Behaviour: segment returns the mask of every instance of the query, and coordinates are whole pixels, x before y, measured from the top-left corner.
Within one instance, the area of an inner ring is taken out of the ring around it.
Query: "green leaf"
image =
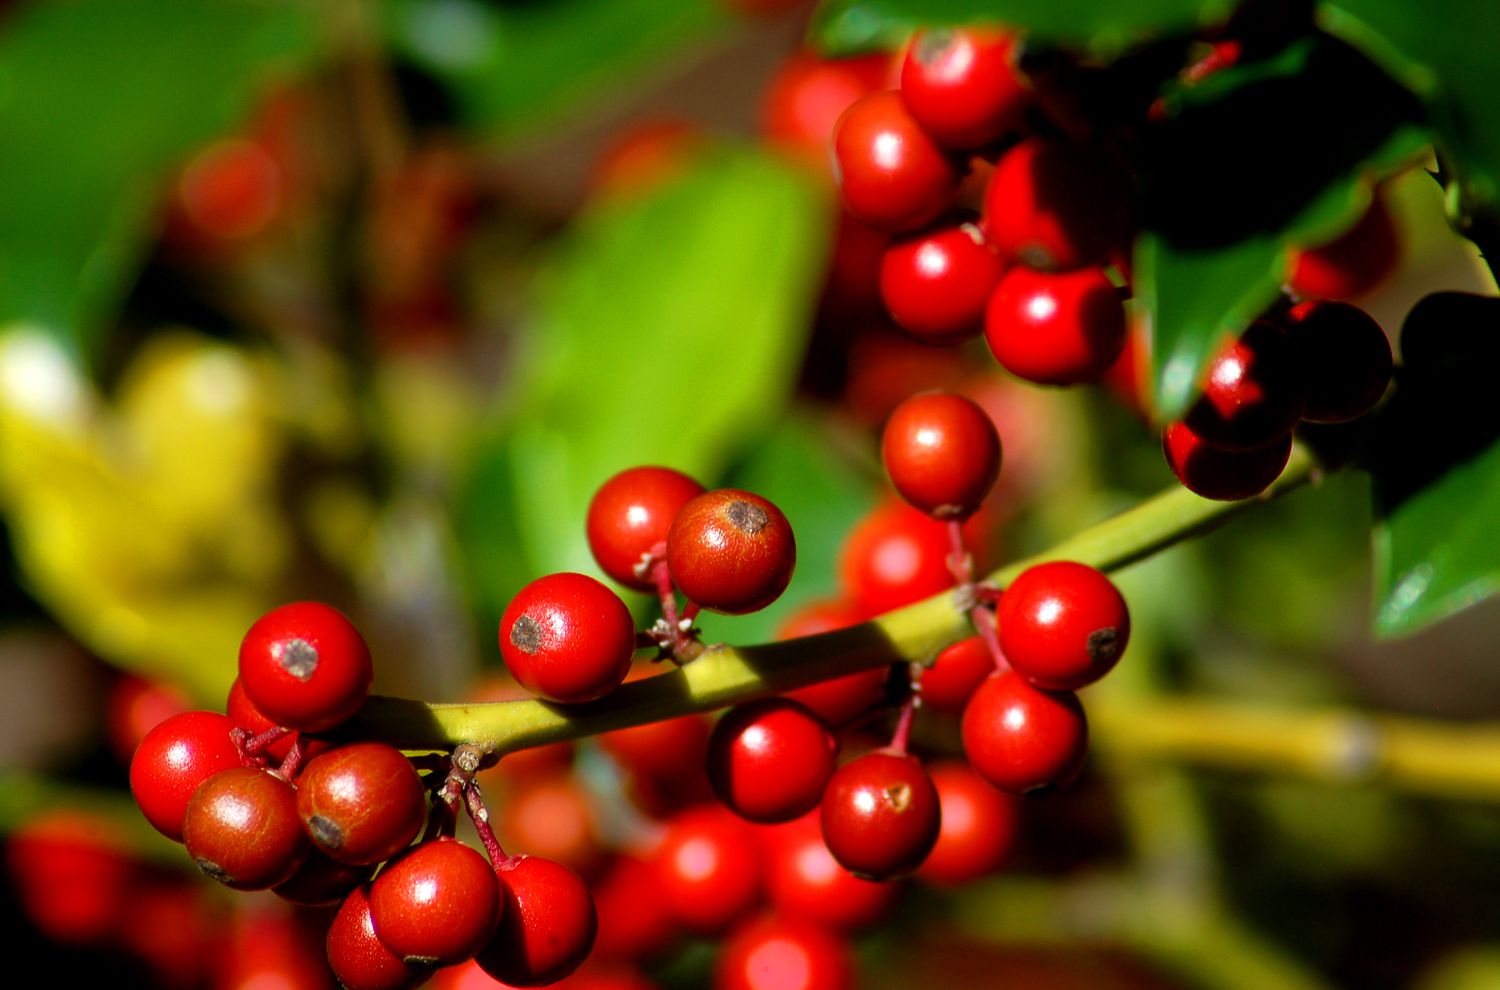
[[[146,224],[159,192],[158,177],[188,151],[240,120],[272,68],[309,53],[315,40],[309,7],[242,0],[82,0],[70,3],[30,4],[10,14],[0,38],[0,147],[5,148],[0,184],[0,323],[30,321],[84,357],[100,343],[100,327],[126,291],[145,244]]]
[[[1328,39],[1308,39],[1273,64],[1226,71],[1198,90],[1184,91],[1172,117],[1154,137],[1144,165],[1143,232],[1137,241],[1136,288],[1139,305],[1151,330],[1157,417],[1164,420],[1180,416],[1196,393],[1202,368],[1221,340],[1240,331],[1275,299],[1283,278],[1288,244],[1325,242],[1362,215],[1376,180],[1411,164],[1427,147],[1418,107],[1410,95],[1354,50]]]
[[[609,98],[622,77],[659,67],[671,54],[729,22],[720,4],[666,0],[557,0],[512,4],[483,3],[478,0],[389,0],[382,6],[391,47],[446,84],[466,122],[503,136],[537,127],[560,113],[576,109],[590,99]]]

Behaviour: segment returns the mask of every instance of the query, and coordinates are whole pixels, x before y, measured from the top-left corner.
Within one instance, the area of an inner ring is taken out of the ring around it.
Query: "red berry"
[[[891,56],[881,53],[846,59],[826,59],[811,52],[796,52],[779,68],[766,88],[761,111],[761,129],[771,143],[794,154],[822,173],[828,169],[836,123],[846,109],[862,97],[887,88],[891,80]]]
[[[121,917],[132,909],[133,882],[137,868],[115,822],[103,815],[60,807],[25,817],[9,835],[4,851],[14,897],[24,909],[30,923],[50,940],[68,944],[99,943],[115,933]]]
[[[306,732],[321,732],[332,728],[352,717],[368,696],[373,678],[373,666],[367,645],[355,626],[338,610],[318,602],[297,602],[271,610],[253,624],[242,641],[239,654],[239,680],[249,700],[275,724]]]
[[[1262,320],[1251,325],[1240,337],[1225,342],[1214,355],[1207,368],[1201,396],[1189,410],[1183,421],[1204,441],[1225,450],[1244,451],[1262,448],[1279,440],[1294,428],[1303,411],[1303,385],[1292,340],[1278,327]]]
[[[724,715],[715,727],[707,749],[707,772],[717,797],[742,817],[761,823],[786,822],[815,808],[834,769],[838,743],[828,726],[802,704],[782,698],[766,698],[738,706]]]
[[[756,906],[761,892],[762,874],[754,828],[718,805],[706,805],[683,812],[670,821],[652,860],[657,878],[655,888],[674,921],[690,933],[706,936],[717,935]]]
[[[708,741],[712,727],[707,717],[698,713],[603,733],[597,737],[601,748],[612,757],[621,768],[633,776],[650,778],[663,782],[673,782],[702,773]]]
[[[673,521],[684,505],[705,491],[703,486],[685,474],[669,468],[648,466],[628,469],[609,478],[595,493],[588,509],[586,528],[589,545],[595,559],[607,575],[621,584],[643,591],[654,591],[657,585],[648,567],[653,556],[664,544]]]
[[[494,935],[503,907],[493,869],[485,856],[456,840],[446,837],[420,844],[386,866],[369,888],[369,903],[375,931],[382,944],[401,960],[414,964],[450,965],[474,956]]]
[[[188,805],[183,826],[183,839],[190,856],[204,873],[233,888],[243,890],[267,889],[291,878],[308,854],[309,844],[298,816],[296,790],[280,776],[261,768],[235,767],[214,774],[197,789]]]
[[[1062,273],[1048,273],[1017,266],[1003,276],[990,299],[986,315],[985,338],[998,363],[1017,377],[1040,384],[1067,385],[1099,381],[1125,348],[1127,331],[1124,308],[1118,291],[1098,267]]]
[[[1250,498],[1262,492],[1279,477],[1290,456],[1293,437],[1289,434],[1265,447],[1248,451],[1228,451],[1207,444],[1181,421],[1169,424],[1163,435],[1163,449],[1168,464],[1182,485],[1203,498],[1226,501]]]
[[[903,503],[891,501],[874,509],[858,523],[846,538],[839,559],[839,572],[846,592],[864,616],[873,616],[910,604],[952,587],[956,582],[946,563],[952,544],[946,525]]]
[[[922,863],[938,837],[940,812],[937,793],[921,762],[912,756],[876,751],[852,760],[838,770],[829,783],[820,806],[820,822],[825,843],[837,862],[856,875],[871,880],[887,880],[910,874]]]
[[[373,865],[395,856],[418,836],[427,817],[426,790],[410,761],[399,750],[380,742],[353,743],[321,754],[306,765],[298,779],[297,808],[314,846],[336,861],[357,866]]]
[[[1013,794],[1024,794],[1066,785],[1080,772],[1087,752],[1087,727],[1084,711],[1076,696],[1069,692],[1047,692],[1032,685],[1014,671],[992,675],[975,692],[964,712],[962,726],[963,749],[972,767],[993,785]]]
[[[956,886],[978,879],[998,869],[1011,854],[1020,827],[1015,799],[997,789],[961,760],[934,764],[929,770],[938,793],[941,809],[941,826],[938,839],[931,853],[915,875],[920,879],[937,885]]]
[[[1096,681],[1111,670],[1127,646],[1130,630],[1129,610],[1122,595],[1108,577],[1093,567],[1069,561],[1053,561],[1027,568],[1004,590],[997,609],[1000,647],[1012,669],[1038,687],[1055,691],[1073,691]]]
[[[488,944],[477,954],[476,961],[488,974],[510,986],[531,987],[554,983],[577,969],[592,949],[598,925],[593,899],[583,881],[565,865],[540,857],[521,855],[502,864],[497,873],[505,903],[501,924]]]
[[[956,201],[961,174],[943,151],[909,114],[898,92],[888,91],[866,95],[842,114],[835,130],[834,153],[842,201],[854,216],[876,228],[893,232],[913,230],[935,219]]]
[[[855,972],[849,948],[842,939],[807,921],[770,916],[749,921],[731,933],[722,948],[714,972],[713,990],[854,990]]]
[[[557,861],[585,877],[592,877],[604,862],[605,852],[593,796],[577,775],[569,773],[556,773],[522,782],[510,789],[498,810],[497,830],[504,844],[509,847],[527,849],[531,854]]]
[[[985,195],[983,225],[990,243],[1005,259],[1037,270],[1066,271],[1108,263],[1113,255],[1128,247],[1130,194],[1123,176],[1083,150],[1057,140],[1032,137],[1016,145],[1000,158]]]
[[[1309,301],[1297,305],[1282,318],[1294,346],[1304,385],[1303,420],[1319,423],[1342,423],[1358,418],[1375,406],[1389,385],[1393,370],[1393,358],[1389,339],[1376,321],[1360,308],[1343,302]]]
[[[1390,275],[1399,260],[1399,236],[1383,198],[1377,195],[1366,212],[1356,224],[1336,239],[1317,247],[1290,251],[1288,285],[1298,296],[1331,299],[1351,299],[1370,292]]]
[[[796,553],[792,528],[781,510],[760,495],[735,489],[719,489],[696,497],[679,512],[669,532],[667,553],[672,579],[689,600],[709,610],[727,614],[741,614],[756,611],[772,603],[786,588],[794,571]]]
[[[823,841],[818,812],[811,812],[798,819],[766,830],[763,838],[766,860],[766,883],[771,904],[779,915],[802,918],[839,931],[848,931],[874,925],[887,915],[895,905],[900,889],[899,884],[875,882],[857,877],[836,861]]]
[[[375,934],[367,887],[360,887],[352,891],[344,901],[329,927],[326,942],[326,949],[330,967],[345,990],[411,990],[428,981],[434,973],[432,967],[409,965],[383,945]]]
[[[930,666],[923,670],[920,676],[920,689],[923,706],[940,712],[957,714],[961,712],[974,692],[996,669],[996,663],[982,637],[972,636],[952,644],[941,651]]]
[[[291,877],[271,889],[275,895],[294,904],[306,906],[330,906],[339,904],[356,888],[368,880],[372,872],[372,867],[345,864],[332,859],[314,847]]]
[[[225,712],[233,721],[235,725],[255,736],[277,729],[278,725],[258,709],[245,693],[240,680],[236,677],[226,698]],[[264,748],[263,753],[274,760],[283,760],[296,740],[295,734],[289,733]]]
[[[177,841],[182,839],[183,821],[189,801],[199,786],[217,772],[241,765],[241,757],[231,735],[235,725],[231,719],[215,712],[195,711],[173,716],[151,730],[136,749],[130,764],[130,789],[147,820],[162,834]]]
[[[565,703],[579,703],[594,700],[618,687],[628,671],[635,646],[635,621],[620,597],[602,583],[584,574],[561,572],[534,580],[520,591],[506,608],[499,627],[499,646],[506,666],[521,685],[547,700]]]
[[[894,487],[907,502],[938,519],[963,519],[973,514],[996,483],[1001,467],[1001,442],[993,423],[981,407],[962,396],[937,391],[913,396],[901,404],[886,423],[882,441],[882,459]]]
[[[894,322],[909,335],[925,343],[936,345],[957,344],[981,333],[988,299],[1004,270],[1003,262],[987,245],[978,226],[970,222],[942,226],[896,240],[885,251],[880,265],[879,284],[881,299]]]
[[[650,863],[630,853],[622,853],[615,858],[592,887],[599,927],[593,957],[613,961],[645,961],[662,954],[678,937],[677,929],[658,893],[657,871]]]
[[[149,680],[129,674],[122,674],[112,682],[106,703],[105,720],[106,734],[114,751],[122,761],[128,764],[138,745],[153,728],[170,717],[192,710],[192,705],[186,693],[169,683]]]
[[[880,667],[832,679],[787,692],[783,696],[806,706],[831,726],[836,727],[880,704],[885,698],[886,671]],[[815,601],[803,607],[778,628],[778,639],[789,639],[815,635],[855,625],[861,620],[851,604],[841,602]]]
[[[921,29],[913,36],[901,69],[901,96],[912,116],[942,146],[960,150],[987,146],[1020,126],[1030,95],[1018,78],[1010,58],[1015,41],[1009,33],[986,27]]]

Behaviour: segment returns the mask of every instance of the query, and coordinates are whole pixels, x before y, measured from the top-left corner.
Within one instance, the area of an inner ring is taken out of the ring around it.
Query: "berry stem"
[[[903,702],[891,740],[886,750],[891,753],[902,756],[907,755],[912,726],[917,705],[917,697],[914,693]]]
[[[957,584],[961,587],[965,587],[973,583],[974,564],[972,555],[968,552],[960,520],[949,520],[947,524],[951,550],[947,560],[948,569],[953,575]]]
[[[492,865],[498,870],[509,858],[501,846],[492,828],[488,809],[484,802],[479,786],[476,782],[471,781],[464,789],[467,811],[479,838],[484,847]]]
[[[1000,648],[997,634],[994,611],[984,605],[975,605],[970,614],[974,628],[982,640],[993,661],[998,672],[1007,672],[1011,668]]]

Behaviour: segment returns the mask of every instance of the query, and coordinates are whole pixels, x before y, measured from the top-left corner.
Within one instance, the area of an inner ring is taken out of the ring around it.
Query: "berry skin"
[[[625,586],[643,591],[654,591],[657,585],[649,570],[637,572],[665,542],[673,521],[682,507],[705,490],[703,486],[685,474],[666,467],[645,466],[628,469],[613,476],[602,484],[591,500],[586,519],[587,538],[595,560],[609,577]]]
[[[656,891],[657,872],[649,862],[628,852],[617,855],[591,887],[599,925],[592,956],[600,960],[624,962],[646,961],[662,955],[677,940],[678,932]]]
[[[1045,271],[1069,271],[1109,262],[1113,254],[1126,248],[1129,237],[1129,191],[1124,178],[1085,152],[1055,139],[1031,138],[1017,144],[1000,158],[985,193],[983,227],[992,246],[1008,261]]]
[[[236,767],[217,773],[196,790],[184,816],[183,839],[189,854],[202,872],[237,890],[258,890],[272,887],[291,877],[309,853],[309,844],[296,811],[297,800],[294,788],[278,775],[260,768]]]
[[[1297,296],[1325,299],[1351,299],[1370,292],[1390,275],[1399,258],[1399,238],[1391,216],[1382,198],[1377,195],[1364,215],[1353,227],[1334,240],[1318,247],[1291,251],[1288,263],[1288,285]]]
[[[704,936],[718,935],[756,906],[761,894],[762,872],[754,828],[718,805],[710,804],[684,811],[671,820],[651,860],[656,874],[655,890],[674,921],[688,932]]]
[[[214,712],[192,711],[168,718],[146,734],[132,757],[129,774],[131,792],[146,818],[158,832],[176,841],[182,841],[183,821],[190,799],[199,786],[215,773],[241,765],[241,756],[230,735],[236,724],[226,716]]]
[[[370,866],[395,856],[416,838],[426,820],[426,792],[412,764],[398,749],[377,741],[345,745],[310,760],[298,779],[297,808],[307,832],[318,849],[336,861],[355,866]]]
[[[368,647],[356,627],[338,610],[319,602],[297,602],[271,610],[253,624],[242,641],[239,654],[239,681],[251,703],[275,724],[306,732],[321,732],[335,727],[354,715],[368,696],[373,678],[373,667]]]
[[[862,97],[842,114],[835,129],[834,153],[842,202],[858,219],[881,230],[897,233],[917,229],[941,215],[956,200],[961,174],[943,151],[910,115],[897,91],[886,91]]]
[[[838,742],[826,724],[800,703],[781,698],[768,698],[741,705],[728,712],[715,726],[707,747],[707,772],[718,799],[743,818],[762,823],[786,822],[816,808],[834,768]]]
[[[985,338],[993,355],[1005,369],[1020,378],[1039,384],[1068,385],[1099,381],[1123,351],[1128,336],[1124,308],[1117,289],[1098,267],[1055,274],[1017,266],[1004,274],[991,297],[986,311]]]
[[[762,609],[780,596],[790,582],[796,559],[795,542],[790,524],[779,508],[759,495],[735,489],[719,489],[696,497],[679,512],[670,529],[667,551],[670,571],[675,583],[689,600],[709,610],[726,614],[742,614]]]
[[[435,971],[430,967],[407,964],[383,945],[375,934],[367,886],[362,886],[349,893],[330,925],[326,940],[326,951],[331,969],[345,990],[410,990],[427,982]]]
[[[947,761],[931,766],[929,771],[938,792],[942,813],[941,828],[936,845],[916,874],[917,879],[943,886],[958,886],[980,878],[998,869],[1009,857],[1018,836],[1019,826],[1016,800],[995,788],[963,761]]]
[[[1290,457],[1292,438],[1289,434],[1265,447],[1243,452],[1222,450],[1206,443],[1183,422],[1175,422],[1168,425],[1163,434],[1163,448],[1167,463],[1182,485],[1203,498],[1224,501],[1240,500],[1260,494],[1278,478]]]
[[[999,475],[1002,457],[1000,437],[988,416],[977,404],[962,396],[939,392],[919,394],[906,400],[893,412],[884,429],[882,443],[882,460],[894,487],[906,501],[937,519],[962,520],[973,514],[993,487]]]
[[[894,322],[910,336],[930,345],[953,345],[975,337],[982,331],[987,302],[1004,269],[1003,261],[986,245],[981,229],[971,222],[941,226],[893,241],[883,254],[878,281],[881,299]]]
[[[1109,578],[1093,567],[1069,561],[1053,561],[1027,568],[1004,590],[997,609],[1000,647],[1013,670],[1041,689],[1071,692],[1098,680],[1111,670],[1127,647],[1131,618],[1124,598]]]
[[[940,810],[937,793],[927,772],[916,757],[877,750],[844,764],[830,781],[819,809],[823,839],[834,858],[854,875],[868,880],[890,880],[913,873],[931,850],[939,834]]]
[[[369,888],[369,902],[374,929],[381,943],[395,955],[409,964],[450,965],[472,957],[492,938],[504,907],[493,869],[484,855],[454,839],[445,837],[422,843],[387,865]]]
[[[1011,794],[1028,794],[1066,785],[1074,779],[1082,767],[1087,751],[1087,724],[1082,706],[1071,692],[1050,692],[1034,687],[1014,671],[993,674],[975,692],[964,712],[961,728],[963,748],[971,766],[991,784]]]
[[[499,630],[499,645],[504,663],[518,682],[528,690],[553,702],[578,703],[594,700],[618,687],[628,672],[635,647],[635,622],[624,602],[604,584],[586,575],[564,571],[539,578],[523,588],[504,611]]]
[[[940,145],[958,150],[979,148],[992,143],[1019,127],[1030,98],[1009,60],[1014,43],[1012,35],[989,27],[923,29],[914,34],[901,68],[901,96],[911,114]]]
[[[554,983],[571,973],[589,956],[599,927],[593,900],[585,883],[565,865],[540,857],[521,855],[502,864],[497,873],[505,904],[502,921],[493,938],[478,954],[475,961],[491,976],[509,986],[532,987]]]
[[[763,837],[766,863],[766,881],[770,903],[779,916],[801,918],[839,932],[862,929],[876,924],[890,913],[901,891],[898,884],[880,883],[856,877],[837,862],[824,844],[817,811],[797,819],[765,830]]]
[[[76,945],[102,942],[117,932],[120,918],[132,911],[138,868],[126,845],[118,836],[118,824],[108,816],[61,807],[26,816],[9,835],[2,852],[12,885],[11,894],[23,909],[30,924],[52,941]]]
[[[973,693],[996,668],[995,661],[981,637],[972,636],[952,644],[941,651],[930,666],[923,670],[920,676],[920,689],[923,706],[939,712],[954,714],[961,713]]]
[[[1389,340],[1377,322],[1360,308],[1343,302],[1309,301],[1295,306],[1282,318],[1295,349],[1305,391],[1302,419],[1318,423],[1343,423],[1360,417],[1376,405],[1388,387],[1393,371],[1393,357]]]
[[[1271,323],[1261,321],[1253,324],[1240,337],[1226,342],[1210,360],[1201,396],[1188,411],[1184,421],[1203,441],[1225,450],[1240,451],[1255,450],[1276,442],[1292,430],[1304,410],[1303,386],[1293,343],[1287,334]]]
[[[903,503],[890,501],[872,511],[859,522],[846,538],[839,557],[839,572],[844,588],[861,615],[869,617],[916,602],[953,586],[954,578],[946,563],[951,546],[946,525]]]
[[[722,948],[714,972],[713,990],[853,990],[855,983],[854,965],[847,944],[840,938],[816,925],[802,920],[768,916],[746,922],[730,934]]]

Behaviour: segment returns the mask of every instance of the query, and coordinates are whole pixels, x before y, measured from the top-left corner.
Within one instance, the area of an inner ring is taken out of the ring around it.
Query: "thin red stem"
[[[917,705],[917,697],[913,694],[903,702],[895,729],[890,743],[887,749],[894,754],[902,756],[907,754],[912,725]]]
[[[948,531],[951,550],[947,559],[947,565],[957,584],[962,587],[973,584],[973,559],[967,549],[962,529],[962,520],[948,520]]]
[[[1010,670],[1009,665],[1002,652],[999,644],[994,614],[991,609],[983,605],[976,605],[970,610],[971,621],[990,654],[998,671],[1003,672]]]
[[[510,860],[500,844],[492,828],[488,809],[484,802],[477,783],[471,780],[464,788],[466,807],[470,818],[492,864],[497,871]]]

